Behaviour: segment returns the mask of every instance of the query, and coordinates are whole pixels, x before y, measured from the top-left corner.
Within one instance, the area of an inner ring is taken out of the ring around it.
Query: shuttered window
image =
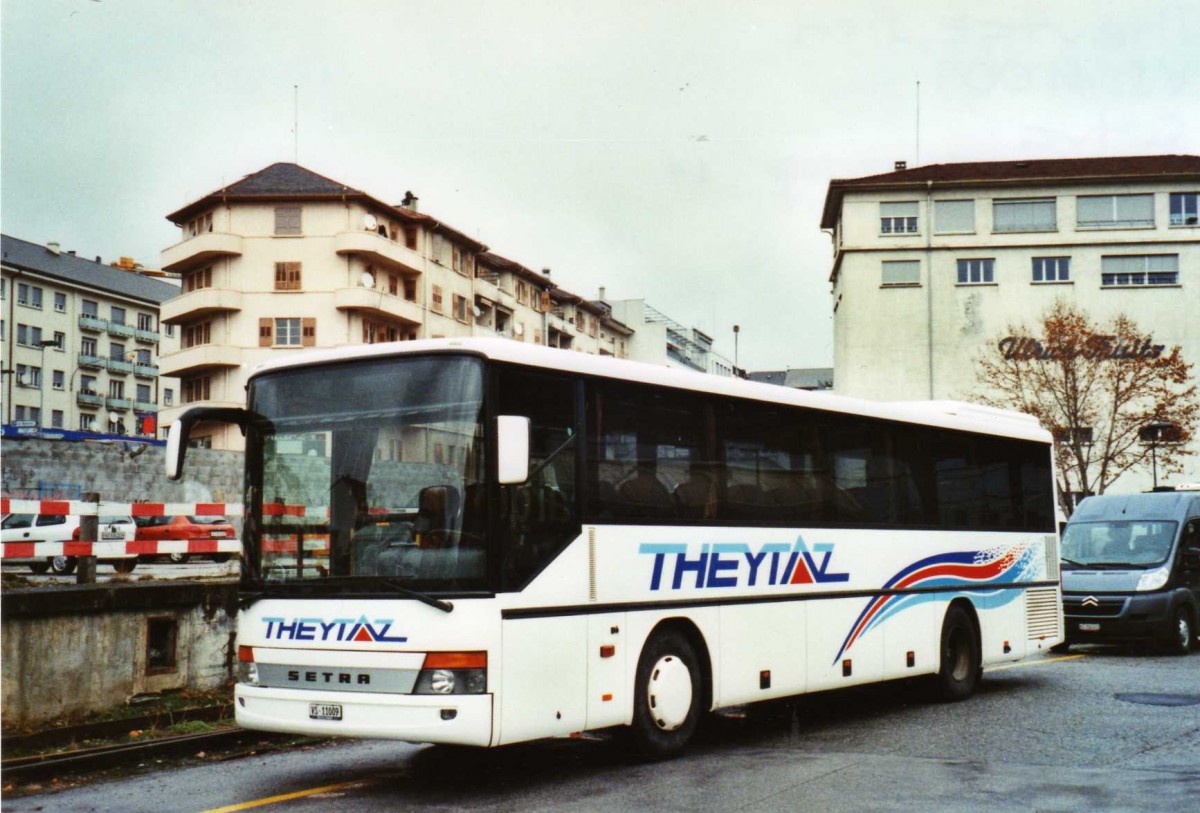
[[[301,235],[301,206],[280,206],[275,208],[275,235]]]
[[[275,291],[301,290],[301,262],[276,262],[275,267]]]

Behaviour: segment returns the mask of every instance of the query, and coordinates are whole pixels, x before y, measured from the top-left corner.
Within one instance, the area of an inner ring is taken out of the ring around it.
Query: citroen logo
[[[1100,603],[1098,599],[1094,596],[1088,596],[1081,601],[1081,606],[1086,607],[1098,607]]]

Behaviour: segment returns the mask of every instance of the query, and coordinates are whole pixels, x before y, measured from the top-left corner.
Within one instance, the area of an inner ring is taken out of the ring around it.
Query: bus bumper
[[[235,690],[235,708],[237,725],[247,729],[293,733],[314,736],[339,736],[396,739],[405,741],[476,746],[491,745],[493,695],[399,695],[312,691],[257,687],[239,682]],[[311,710],[313,705],[340,707],[341,719],[312,719]]]

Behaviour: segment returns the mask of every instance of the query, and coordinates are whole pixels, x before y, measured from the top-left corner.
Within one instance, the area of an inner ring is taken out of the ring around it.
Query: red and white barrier
[[[203,516],[243,516],[243,506],[238,503],[155,503],[143,502],[129,503],[104,501],[94,502],[67,500],[29,500],[0,498],[0,514],[14,513],[21,514],[86,516],[126,515],[135,517],[180,515]],[[294,506],[280,506],[280,514],[284,508],[297,508]]]

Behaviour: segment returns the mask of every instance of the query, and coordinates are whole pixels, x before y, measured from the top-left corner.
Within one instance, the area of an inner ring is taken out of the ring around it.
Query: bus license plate
[[[1096,632],[1100,630],[1100,623],[1080,623],[1077,628],[1082,632]]]
[[[342,720],[342,706],[339,704],[315,704],[310,704],[310,719],[321,720]]]

